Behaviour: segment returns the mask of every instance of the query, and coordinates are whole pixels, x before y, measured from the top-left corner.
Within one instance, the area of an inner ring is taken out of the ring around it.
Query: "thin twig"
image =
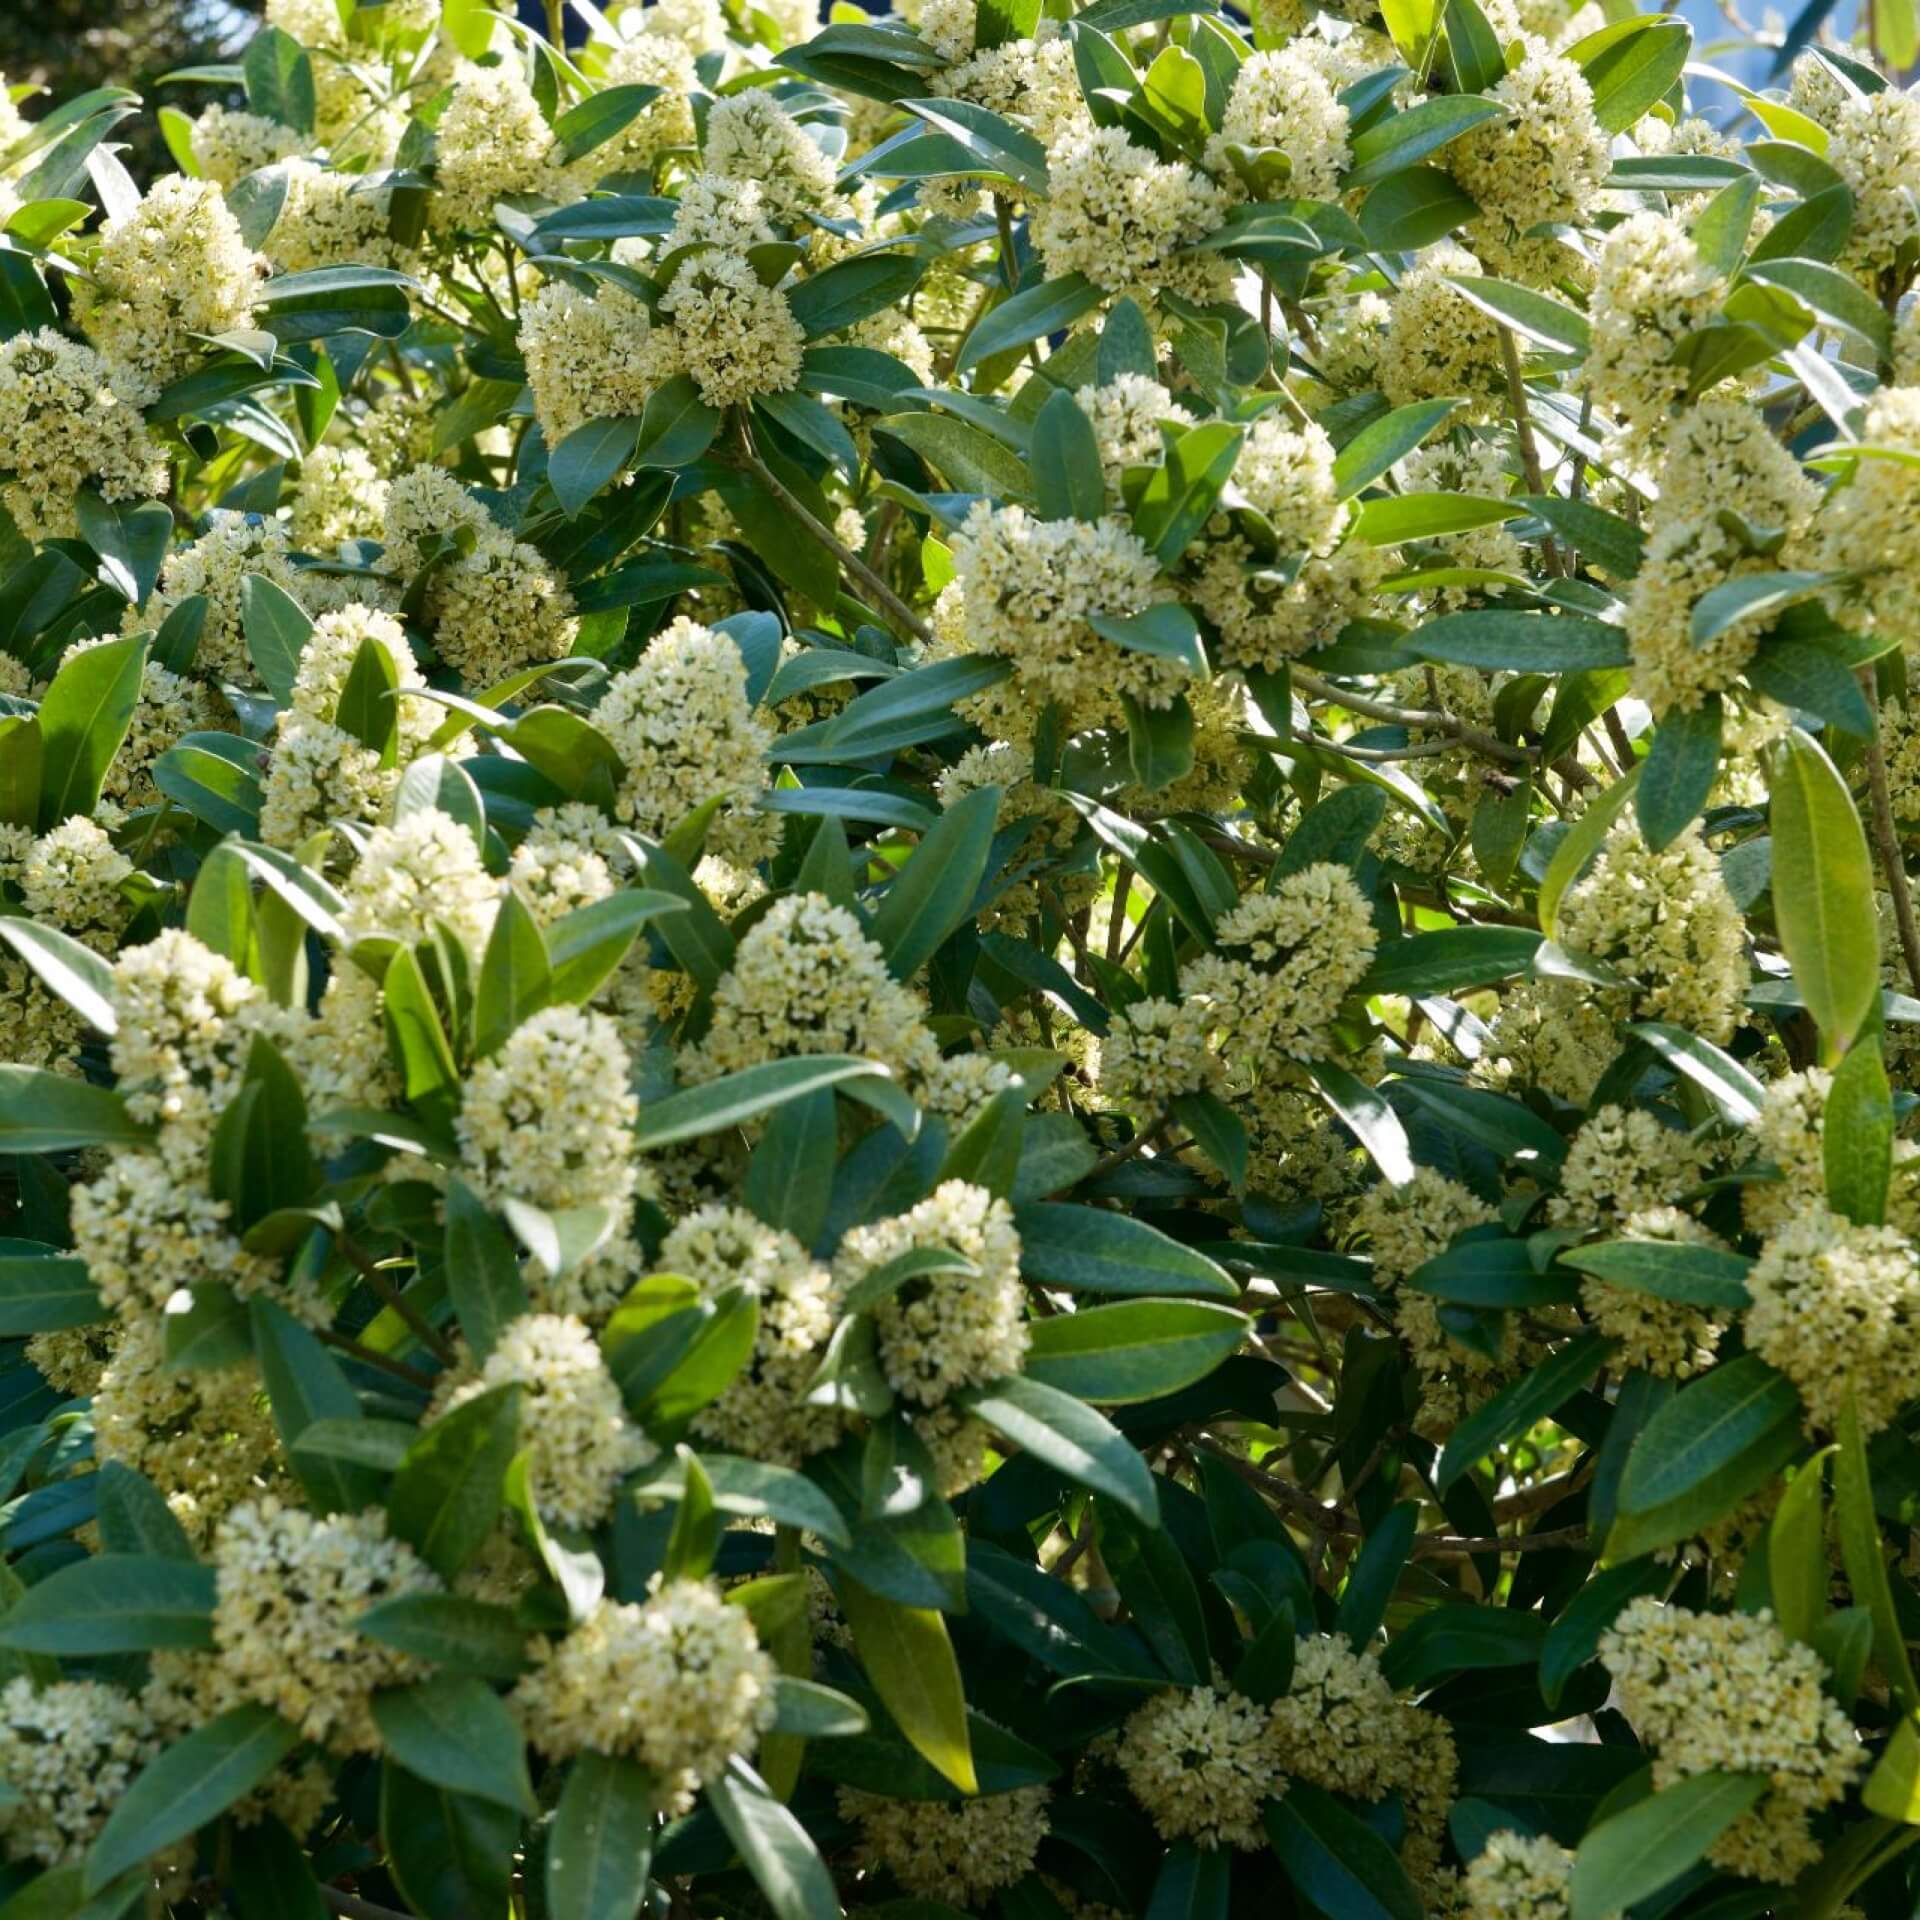
[[[375,1261],[349,1235],[339,1234],[335,1242],[341,1253],[367,1281],[386,1306],[392,1309],[425,1348],[443,1363],[450,1364],[455,1358],[453,1346],[404,1297]]]
[[[1894,909],[1894,914],[1910,980],[1916,992],[1920,994],[1920,927],[1916,926],[1914,907],[1891,804],[1873,668],[1867,667],[1860,670],[1860,680],[1874,714],[1874,727],[1870,734],[1865,757],[1869,782],[1873,836]]]
[[[1135,1134],[1129,1141],[1099,1159],[1082,1179],[1091,1180],[1135,1157],[1164,1134],[1170,1125],[1171,1114],[1163,1111],[1149,1127]]]
[[[322,1343],[370,1366],[393,1375],[422,1390],[431,1391],[438,1385],[433,1377],[330,1328],[316,1329],[317,1336]]]
[[[1537,757],[1530,749],[1511,743],[1442,711],[1409,707],[1352,692],[1296,664],[1290,669],[1294,689],[1311,697],[1325,700],[1355,714],[1389,723],[1447,735],[1450,739],[1488,757],[1512,764],[1529,764]]]
[[[862,588],[876,606],[922,643],[932,641],[932,629],[857,555],[844,546],[829,528],[819,521],[757,456],[744,416],[739,418],[739,459],[743,468],[791,515],[804,532],[836,557],[843,571]]]
[[[1409,1556],[1415,1560],[1438,1557],[1467,1557],[1481,1553],[1521,1553],[1585,1545],[1589,1539],[1589,1529],[1581,1524],[1542,1533],[1518,1536],[1475,1536],[1429,1535],[1416,1537]]]
[[[1516,429],[1524,472],[1530,491],[1537,496],[1546,495],[1547,488],[1529,411],[1517,344],[1510,328],[1501,325],[1498,329],[1506,375],[1510,404]],[[1553,535],[1549,532],[1542,541],[1543,558],[1549,572],[1557,576],[1567,572]]]

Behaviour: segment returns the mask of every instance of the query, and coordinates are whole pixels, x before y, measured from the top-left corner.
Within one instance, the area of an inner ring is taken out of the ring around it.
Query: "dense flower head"
[[[1749,975],[1742,923],[1716,863],[1697,830],[1690,828],[1657,853],[1648,848],[1633,823],[1614,826],[1590,874],[1570,891],[1562,905],[1559,936],[1564,946],[1614,966],[1628,984],[1617,990],[1634,1018],[1667,1020],[1721,1043],[1731,1036]]]
[[[766,756],[774,730],[756,713],[748,697],[746,664],[734,639],[682,616],[653,638],[635,665],[612,679],[596,710],[596,722],[620,758],[622,770],[614,804],[620,819],[651,839],[663,836],[697,808],[718,797],[733,810],[709,835],[714,851],[755,854],[764,849],[766,825],[744,812],[769,783]]]
[[[722,408],[793,388],[799,380],[805,335],[780,289],[763,284],[752,262],[740,253],[709,251],[687,260],[658,304],[658,323],[640,349],[640,371],[650,388],[663,386],[680,374],[690,376],[708,405]]]
[[[1280,880],[1271,892],[1248,896],[1214,926],[1216,951],[1191,961],[1180,975],[1183,994],[1205,1000],[1224,1045],[1255,1059],[1276,1053],[1309,1060],[1325,1052],[1328,1031],[1349,991],[1364,977],[1372,961],[1377,938],[1367,903],[1346,868],[1318,862]]]
[[[538,1663],[518,1684],[511,1698],[536,1748],[556,1758],[584,1751],[635,1757],[653,1773],[664,1806],[684,1812],[699,1785],[723,1772],[730,1758],[750,1755],[773,1716],[773,1662],[760,1647],[746,1611],[729,1605],[711,1584],[684,1579],[656,1583],[642,1602],[623,1603],[604,1598],[566,1636],[542,1646]]]
[[[795,1054],[848,1053],[865,1055],[902,1069],[928,1067],[937,1053],[915,994],[890,978],[882,952],[849,910],[819,895],[801,894],[778,899],[739,941],[732,964],[714,988],[712,1022],[703,1040],[683,1058],[694,1077],[705,1078]]]
[[[692,1432],[703,1441],[771,1464],[793,1466],[838,1438],[841,1420],[832,1408],[806,1405],[805,1394],[816,1373],[835,1322],[833,1277],[789,1233],[767,1226],[744,1208],[717,1204],[699,1208],[678,1222],[659,1248],[658,1264],[664,1271],[689,1279],[706,1299],[715,1299],[738,1287],[757,1303],[758,1322],[753,1353],[746,1367],[713,1402],[694,1416]]]
[[[1289,1689],[1270,1709],[1269,1724],[1277,1764],[1286,1774],[1365,1801],[1377,1798],[1395,1779],[1400,1734],[1393,1694],[1372,1650],[1355,1650],[1343,1636],[1311,1635],[1298,1642]]]
[[[100,1679],[59,1680],[44,1686],[21,1674],[0,1687],[0,1774],[10,1790],[0,1804],[0,1841],[11,1859],[26,1855],[53,1867],[78,1862],[158,1745],[139,1701]]]
[[[413,812],[370,833],[348,880],[343,926],[351,939],[383,935],[411,945],[428,937],[436,921],[448,926],[476,952],[484,941],[498,906],[499,889],[487,872],[471,830],[448,814],[429,808]]]
[[[590,298],[564,281],[546,283],[522,308],[518,339],[542,427],[553,446],[590,419],[642,413],[653,386],[641,354],[652,324],[646,305],[619,285],[600,286]]]
[[[90,280],[75,285],[75,314],[93,344],[124,377],[141,405],[150,402],[170,382],[193,368],[208,350],[199,338],[251,326],[260,296],[265,264],[247,245],[215,182],[170,173],[156,181],[134,209],[105,223]]]
[[[1010,659],[1033,707],[1057,699],[1078,718],[1095,722],[1111,713],[1116,695],[1127,694],[1154,708],[1167,705],[1188,675],[1183,667],[1152,655],[1127,651],[1099,636],[1087,622],[1093,617],[1135,615],[1156,598],[1157,564],[1139,536],[1116,514],[1094,522],[1037,519],[1019,505],[993,508],[983,501],[972,508],[954,546],[954,564],[962,598],[965,649]]]
[[[1711,1845],[1707,1858],[1733,1873],[1767,1881],[1789,1880],[1820,1855],[1808,1818],[1843,1795],[1865,1759],[1850,1720],[1826,1693],[1827,1670],[1811,1647],[1787,1639],[1768,1613],[1706,1614],[1645,1597],[1632,1600],[1601,1639],[1598,1653],[1614,1676],[1621,1709],[1652,1748],[1655,1789],[1716,1769],[1767,1775],[1770,1790]]]
[[[563,1004],[539,1011],[514,1029],[497,1053],[474,1067],[457,1121],[463,1165],[478,1191],[493,1197],[513,1196],[555,1212],[602,1203],[620,1207],[634,1192],[638,1177],[630,1140],[638,1104],[629,1089],[626,1055],[612,1022],[603,1014]]]
[[[1033,238],[1053,278],[1080,271],[1098,285],[1115,291],[1157,277],[1176,251],[1193,243],[1217,225],[1224,208],[1224,192],[1205,176],[1181,161],[1161,161],[1150,149],[1134,142],[1123,127],[1089,127],[1066,134],[1049,157],[1049,195],[1034,224]]]
[[[1418,1167],[1410,1180],[1400,1184],[1382,1181],[1372,1186],[1354,1211],[1355,1224],[1370,1248],[1376,1275],[1388,1285],[1401,1281],[1453,1243],[1458,1234],[1497,1218],[1495,1209],[1452,1178],[1432,1168]]]
[[[843,1298],[881,1270],[919,1251],[950,1253],[960,1258],[906,1278],[871,1307],[878,1362],[894,1392],[924,1407],[937,1408],[957,1392],[1018,1372],[1029,1342],[1020,1265],[1020,1241],[1007,1203],[964,1181],[949,1180],[905,1214],[848,1233],[834,1261],[834,1282]]]
[[[1800,1392],[1809,1428],[1836,1431],[1850,1399],[1866,1432],[1887,1425],[1906,1402],[1920,1395],[1920,1362],[1913,1329],[1920,1318],[1920,1259],[1908,1237],[1894,1226],[1858,1226],[1818,1206],[1805,1208],[1771,1234],[1747,1278],[1752,1303],[1743,1319],[1749,1346],[1791,1378]]]
[[[1335,199],[1339,181],[1351,158],[1348,140],[1348,112],[1323,74],[1305,56],[1290,47],[1258,51],[1241,65],[1224,112],[1218,143],[1253,149],[1277,149],[1287,156],[1286,190],[1289,196],[1310,199]]]
[[[1591,310],[1593,338],[1586,366],[1595,401],[1619,413],[1635,430],[1649,432],[1686,388],[1689,376],[1673,355],[1683,338],[1709,321],[1718,290],[1717,274],[1701,254],[1683,223],[1668,213],[1633,212],[1609,233],[1598,252]]]
[[[378,1750],[379,1736],[370,1712],[375,1691],[422,1676],[422,1665],[413,1657],[357,1632],[357,1617],[377,1602],[409,1593],[437,1591],[440,1582],[405,1542],[389,1537],[383,1510],[319,1516],[269,1497],[236,1506],[221,1522],[212,1541],[217,1593],[212,1627],[223,1680],[240,1698],[266,1705],[299,1727],[305,1737],[338,1753]]]
[[[1166,1841],[1189,1839],[1209,1850],[1223,1846],[1252,1850],[1262,1845],[1261,1812],[1279,1786],[1266,1714],[1256,1704],[1231,1690],[1204,1687],[1160,1693],[1134,1713],[1122,1730],[1118,1762],[1130,1792]]]
[[[491,227],[495,202],[511,194],[538,194],[557,199],[573,198],[560,147],[519,62],[509,58],[490,66],[463,64],[454,77],[452,95],[436,126],[436,191],[431,202],[436,221],[454,229]]]
[[[1501,1830],[1489,1835],[1483,1848],[1468,1865],[1459,1891],[1465,1920],[1567,1920],[1573,1855],[1549,1837]]]
[[[1008,1792],[955,1801],[889,1799],[852,1789],[840,1790],[840,1812],[857,1825],[861,1853],[910,1893],[925,1899],[976,1905],[989,1899],[996,1890],[1015,1885],[1031,1871],[1038,1848],[1048,1831],[1047,1808],[1050,1796],[1046,1787],[1022,1787]]]
[[[262,577],[301,603],[303,587],[290,557],[287,531],[277,520],[235,510],[217,509],[208,515],[205,530],[187,545],[174,547],[165,560],[156,591],[140,616],[129,610],[129,632],[157,627],[180,603],[201,595],[207,603],[195,654],[195,670],[205,677],[251,682],[255,673],[246,646],[242,616],[242,581],[249,575]]]
[[[530,1494],[543,1519],[562,1528],[587,1529],[605,1518],[621,1479],[653,1458],[655,1449],[642,1431],[628,1422],[620,1393],[589,1330],[578,1319],[552,1314],[527,1314],[506,1324],[485,1360],[446,1385],[436,1399],[438,1410],[448,1414],[477,1396],[507,1386],[519,1388],[519,1443],[527,1454]]]
[[[0,494],[20,531],[31,539],[71,536],[77,530],[72,497],[83,485],[91,485],[108,501],[134,501],[160,494],[167,480],[164,459],[139,413],[130,375],[89,347],[45,327],[0,342],[0,439],[11,474]]]

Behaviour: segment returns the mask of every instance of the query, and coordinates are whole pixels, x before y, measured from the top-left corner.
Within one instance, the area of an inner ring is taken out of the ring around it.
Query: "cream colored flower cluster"
[[[1653,1750],[1656,1789],[1713,1769],[1765,1774],[1770,1788],[1756,1806],[1737,1820],[1708,1849],[1708,1859],[1731,1873],[1766,1881],[1789,1881],[1821,1854],[1809,1826],[1811,1816],[1843,1796],[1865,1760],[1850,1720],[1828,1695],[1826,1668],[1809,1646],[1787,1640],[1768,1613],[1702,1614],[1644,1597],[1632,1601],[1600,1641],[1600,1656],[1614,1676],[1622,1710]]]
[[[999,1890],[1017,1884],[1031,1871],[1040,1843],[1048,1833],[1047,1809],[1050,1795],[1046,1787],[1025,1787],[968,1800],[940,1801],[891,1799],[849,1788],[839,1790],[839,1811],[858,1826],[860,1854],[909,1893],[928,1900],[977,1905]]]
[[[559,1759],[584,1750],[636,1758],[654,1775],[663,1807],[684,1812],[700,1784],[721,1774],[732,1757],[749,1757],[773,1717],[773,1664],[758,1642],[749,1616],[705,1582],[681,1580],[655,1584],[641,1603],[603,1600],[563,1638],[542,1644],[540,1661],[516,1686],[511,1699],[536,1748]]]

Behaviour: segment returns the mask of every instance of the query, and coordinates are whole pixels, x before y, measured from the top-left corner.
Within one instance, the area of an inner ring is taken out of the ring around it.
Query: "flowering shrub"
[[[0,117],[0,1914],[571,1920],[1220,1920],[1911,1915],[1920,1808],[1915,1510],[1920,1494],[1920,941],[1903,857],[1920,830],[1920,317],[1920,104],[1848,53],[1810,49],[1724,133],[1690,111],[1687,27],[1558,0],[1256,0],[1250,22],[1183,0],[920,0],[902,19],[778,0],[573,1],[570,47],[465,0],[276,0],[237,66],[172,75],[156,111],[179,170],[136,184],[111,136],[143,103],[115,89]]]

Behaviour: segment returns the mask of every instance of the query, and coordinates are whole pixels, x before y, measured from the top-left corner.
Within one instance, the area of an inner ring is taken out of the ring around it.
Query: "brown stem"
[[[1511,408],[1516,429],[1524,472],[1530,491],[1536,495],[1544,495],[1547,491],[1543,469],[1532,426],[1517,344],[1511,330],[1503,325],[1498,328]],[[1567,571],[1553,536],[1549,533],[1542,542],[1543,557],[1549,573],[1560,576]]]
[[[423,1390],[432,1391],[437,1384],[433,1377],[334,1330],[328,1328],[315,1330],[321,1343]]]
[[[931,642],[932,630],[862,559],[842,544],[830,529],[820,522],[762,461],[755,450],[745,416],[736,416],[739,439],[738,457],[743,468],[784,508],[807,535],[835,556],[846,575],[860,585],[877,607],[922,643]]]
[[[1170,1125],[1171,1114],[1163,1112],[1149,1127],[1135,1134],[1131,1140],[1100,1158],[1082,1179],[1093,1179],[1137,1156],[1148,1146],[1164,1135]]]
[[[1346,690],[1315,673],[1296,664],[1291,667],[1291,679],[1296,690],[1366,717],[1430,732],[1439,732],[1479,753],[1510,764],[1531,764],[1536,756],[1530,749],[1511,743],[1444,712],[1403,706]]]
[[[1916,926],[1914,907],[1892,811],[1873,669],[1869,667],[1860,670],[1860,680],[1874,711],[1875,724],[1864,755],[1868,773],[1873,836],[1894,909],[1894,915],[1910,981],[1916,992],[1920,994],[1920,927]]]
[[[343,1234],[336,1236],[336,1244],[343,1255],[367,1281],[385,1305],[393,1310],[424,1347],[443,1363],[451,1363],[455,1358],[454,1348],[404,1297],[375,1261],[349,1236]]]

